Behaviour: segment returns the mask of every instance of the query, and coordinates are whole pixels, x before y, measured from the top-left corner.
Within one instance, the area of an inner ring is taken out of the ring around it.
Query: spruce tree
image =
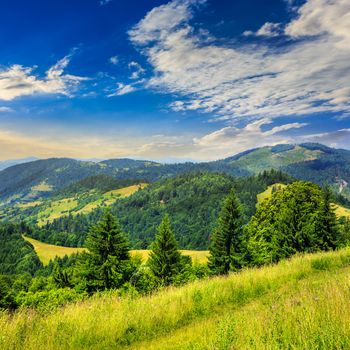
[[[159,280],[162,285],[168,285],[172,283],[174,277],[180,273],[182,266],[182,257],[177,247],[177,242],[171,228],[169,216],[166,215],[157,229],[158,233],[155,240],[152,245],[148,261],[148,265],[154,276]]]
[[[130,267],[130,259],[128,242],[117,221],[111,213],[110,210],[106,210],[103,215],[102,219],[95,225],[91,228],[87,238],[86,245],[88,249],[88,253],[84,254],[84,264],[83,271],[87,284],[87,289],[100,289],[119,288],[126,280],[127,271]]]
[[[332,193],[328,186],[323,189],[322,199],[322,203],[321,208],[319,214],[319,218],[317,228],[317,233],[320,241],[320,245],[322,250],[328,250],[337,248],[340,242],[340,235],[338,223],[334,208],[333,208],[331,203]]]
[[[231,268],[234,270],[241,268],[242,264],[242,247],[243,243],[242,232],[242,212],[241,205],[233,189],[224,201],[218,220],[216,228],[214,230],[211,240],[209,261],[208,265],[213,274],[227,274]]]

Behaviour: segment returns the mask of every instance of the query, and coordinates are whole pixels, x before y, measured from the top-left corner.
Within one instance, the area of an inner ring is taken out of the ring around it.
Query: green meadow
[[[26,236],[22,237],[27,241],[33,246],[36,253],[43,264],[46,265],[52,260],[56,257],[62,258],[66,255],[69,256],[73,254],[85,251],[87,250],[84,248],[76,248],[59,246],[45,243]],[[181,250],[182,253],[191,257],[194,262],[201,263],[206,263],[209,253],[208,251],[186,250]],[[145,261],[147,260],[150,250],[131,250],[131,254],[141,256],[142,260]]]
[[[244,270],[238,273],[232,273],[226,277],[217,277],[195,282],[182,287],[170,287],[145,297],[123,297],[112,292],[96,295],[91,299],[44,313],[24,308],[13,314],[6,312],[0,313],[0,349],[48,350],[65,349],[255,349],[350,349],[350,293],[348,276],[350,272],[350,248],[334,252],[300,255],[274,265]]]
[[[109,206],[121,198],[124,198],[130,196],[140,189],[144,188],[148,185],[142,182],[141,184],[129,186],[122,188],[106,192],[102,194],[98,194],[93,191],[89,191],[92,193],[84,193],[73,197],[58,199],[51,201],[44,202],[34,201],[35,205],[30,203],[25,205],[19,204],[20,208],[37,205],[40,208],[36,216],[39,226],[43,226],[48,222],[50,222],[63,216],[81,214],[87,214],[99,207],[104,206]]]

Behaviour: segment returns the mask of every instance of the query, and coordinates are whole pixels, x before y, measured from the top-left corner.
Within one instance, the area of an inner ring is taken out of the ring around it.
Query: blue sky
[[[105,0],[66,1],[15,0],[1,3],[0,42],[0,160],[29,156],[46,157],[107,158],[128,157],[168,161],[183,160],[210,160],[225,157],[250,148],[280,143],[319,142],[337,147],[350,148],[350,2],[346,0],[248,0],[244,1],[210,0],[137,1]]]

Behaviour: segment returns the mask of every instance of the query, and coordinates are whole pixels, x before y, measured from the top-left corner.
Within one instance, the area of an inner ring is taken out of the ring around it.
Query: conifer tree
[[[110,210],[106,210],[100,222],[99,222],[91,228],[87,238],[86,245],[89,251],[85,255],[83,273],[89,289],[101,289],[118,288],[126,281],[126,274],[130,264],[130,257],[127,239],[121,229],[118,222],[111,213]]]
[[[333,208],[331,203],[332,193],[328,186],[323,189],[322,199],[322,203],[317,227],[317,233],[320,241],[320,245],[322,250],[326,250],[335,249],[339,245],[340,235],[337,218],[335,213],[335,209]]]
[[[148,261],[148,265],[154,276],[159,280],[162,285],[168,285],[172,283],[174,277],[180,273],[182,265],[182,257],[180,252],[178,251],[176,239],[171,229],[170,220],[168,215],[166,215],[157,229],[158,233],[155,240],[152,245]]]
[[[72,287],[71,280],[70,282],[70,277],[67,271],[63,270],[60,265],[56,262],[54,265],[53,269],[52,274],[53,279],[57,287],[62,288],[68,287]]]
[[[230,269],[236,270],[242,267],[242,247],[243,243],[242,232],[242,212],[241,205],[233,189],[224,201],[218,220],[217,225],[213,233],[211,241],[209,261],[208,265],[211,271],[215,274],[227,274]]]

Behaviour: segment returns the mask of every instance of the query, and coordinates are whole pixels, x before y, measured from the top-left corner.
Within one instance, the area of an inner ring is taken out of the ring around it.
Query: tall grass
[[[248,270],[227,277],[209,279],[191,284],[181,288],[170,288],[152,296],[133,299],[104,296],[66,307],[47,314],[41,314],[31,310],[22,310],[12,315],[4,313],[0,315],[0,349],[115,349],[126,347],[137,349],[273,349],[318,348],[341,349],[350,348],[350,342],[346,342],[345,334],[349,336],[349,289],[345,277],[338,277],[339,283],[334,280],[336,275],[342,276],[350,261],[350,248],[338,252],[326,253],[295,257],[278,265]],[[306,335],[310,335],[309,347],[302,347]],[[313,293],[318,290],[314,285],[322,286],[318,296]]]

